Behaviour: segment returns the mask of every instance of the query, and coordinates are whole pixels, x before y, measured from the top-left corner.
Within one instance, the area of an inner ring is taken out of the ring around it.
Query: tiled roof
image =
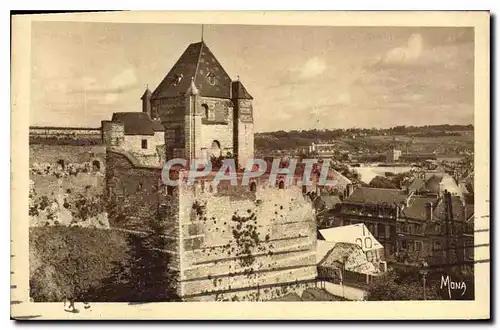
[[[118,112],[113,114],[112,121],[118,121],[124,123],[124,130],[125,135],[154,135],[155,131],[163,131],[164,129],[162,125],[157,121],[151,119],[148,113],[142,112]]]
[[[412,191],[417,191],[421,189],[425,186],[425,181],[422,179],[417,177],[417,178],[414,179],[408,187],[409,190]]]
[[[339,196],[337,195],[324,195],[320,197],[321,201],[321,203],[325,208],[329,210],[335,208],[336,205],[342,203]]]
[[[230,99],[231,95],[231,80],[229,76],[210,50],[203,41],[196,43],[190,44],[163,80],[152,94],[152,99],[156,99],[169,97],[184,96],[190,86],[192,77],[194,79],[194,84],[199,91],[200,96],[224,98]]]
[[[433,175],[425,181],[425,189],[432,192],[436,193],[439,192],[439,186],[443,178],[442,176],[434,175]]]
[[[426,221],[427,219],[426,207],[427,203],[432,203],[434,208],[436,207],[438,200],[436,197],[414,196],[410,200],[410,204],[407,208],[406,206],[401,213],[401,218],[411,219],[415,220]]]
[[[232,82],[232,96],[233,98],[244,99],[253,99],[253,98],[248,92],[241,82],[238,80],[239,81]]]
[[[404,191],[397,189],[385,189],[379,188],[359,187],[347,198],[344,201],[344,203],[365,204],[384,204],[384,203],[393,205],[395,204],[399,205],[405,201],[408,195]]]

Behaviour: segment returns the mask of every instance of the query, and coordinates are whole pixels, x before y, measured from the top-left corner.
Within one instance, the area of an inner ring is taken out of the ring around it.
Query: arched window
[[[218,157],[222,156],[221,155],[221,146],[219,141],[215,140],[214,140],[211,145],[211,149],[210,150],[211,156]]]
[[[64,168],[65,170],[65,161],[63,159],[59,159],[57,162],[57,164],[61,166],[63,170]]]
[[[278,184],[279,189],[284,189],[285,188],[285,184],[283,180],[282,180],[280,181],[279,182],[279,186]]]
[[[250,185],[250,191],[254,193],[256,192],[257,188],[257,186],[255,182],[251,182]]]
[[[92,164],[94,171],[100,171],[101,167],[101,165],[99,161],[98,160],[94,160],[92,163]]]
[[[207,104],[202,104],[202,106],[204,110],[204,114],[206,119],[209,119],[209,114],[210,116],[209,109],[209,108]]]

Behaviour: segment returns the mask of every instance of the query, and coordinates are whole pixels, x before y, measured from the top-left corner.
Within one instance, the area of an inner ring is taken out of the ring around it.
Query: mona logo
[[[467,285],[464,281],[458,282],[452,281],[450,280],[450,276],[448,274],[446,277],[442,275],[441,278],[441,282],[440,289],[447,288],[449,298],[451,299],[452,295],[452,291],[461,291],[461,296],[465,296],[464,295],[467,289]]]

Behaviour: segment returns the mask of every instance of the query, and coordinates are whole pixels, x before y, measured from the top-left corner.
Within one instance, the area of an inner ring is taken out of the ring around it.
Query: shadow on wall
[[[84,228],[52,227],[30,228],[30,295],[34,302],[61,302],[67,300],[94,302],[144,302],[177,301],[176,288],[177,273],[171,268],[169,255],[151,248],[155,243],[153,237],[143,237],[118,231]]]

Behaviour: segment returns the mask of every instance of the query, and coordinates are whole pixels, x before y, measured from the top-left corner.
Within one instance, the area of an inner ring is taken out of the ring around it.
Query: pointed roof
[[[202,40],[201,42],[190,44],[163,80],[152,94],[152,99],[166,98],[180,96],[184,96],[191,85],[191,79],[193,79],[200,95],[208,97],[231,98],[231,80],[229,76],[208,47]]]
[[[164,131],[164,128],[159,121],[151,119],[148,113],[142,112],[115,112],[112,117],[112,121],[123,122],[124,126],[124,135],[154,135],[158,131]]]
[[[232,83],[232,97],[238,99],[248,99],[252,100],[253,98],[248,92],[242,83],[238,80],[233,82]]]
[[[146,89],[144,93],[141,97],[142,101],[145,97],[146,98],[150,99],[152,94],[148,87],[146,87]]]

